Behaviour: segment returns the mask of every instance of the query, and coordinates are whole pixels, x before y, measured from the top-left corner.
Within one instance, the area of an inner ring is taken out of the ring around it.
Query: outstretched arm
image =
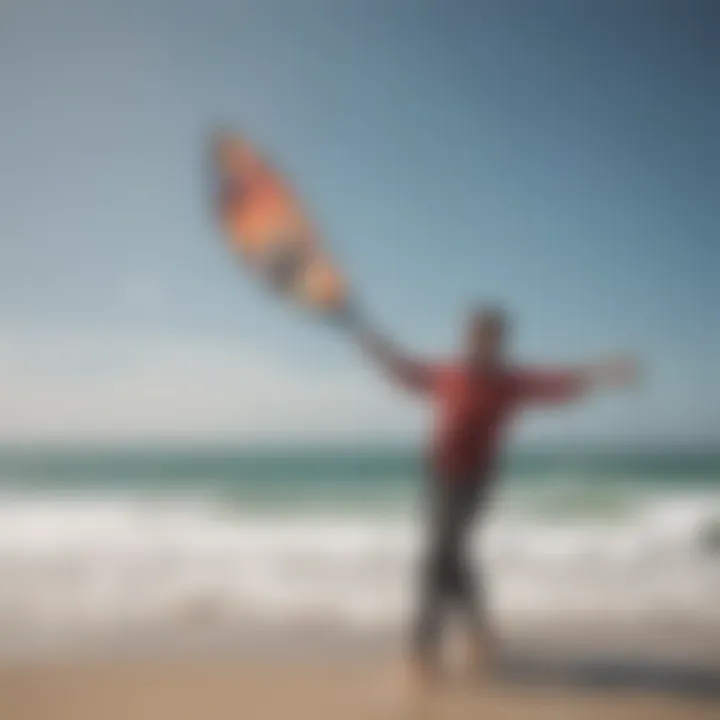
[[[366,323],[354,309],[346,309],[341,316],[342,324],[348,330],[363,352],[371,358],[385,373],[393,381],[410,390],[421,392],[429,391],[433,384],[434,370],[430,365],[411,358]]]
[[[620,357],[572,369],[540,369],[524,371],[518,374],[518,397],[522,404],[558,404],[570,402],[597,391],[623,388],[631,385],[637,380],[637,364],[629,358]]]

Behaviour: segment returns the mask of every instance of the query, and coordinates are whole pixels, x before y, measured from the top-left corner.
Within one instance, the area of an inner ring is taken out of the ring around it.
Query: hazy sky
[[[412,437],[427,418],[417,403],[388,391],[340,335],[266,296],[230,262],[210,219],[203,152],[208,131],[218,123],[241,128],[269,148],[296,182],[372,315],[412,350],[437,356],[453,351],[464,307],[474,300],[500,300],[517,315],[517,354],[523,359],[574,361],[617,350],[636,351],[648,365],[645,387],[627,397],[601,400],[525,424],[526,438],[720,443],[720,97],[720,13],[715,2],[648,0],[473,0],[122,0],[0,0],[0,437],[116,437],[335,438]]]

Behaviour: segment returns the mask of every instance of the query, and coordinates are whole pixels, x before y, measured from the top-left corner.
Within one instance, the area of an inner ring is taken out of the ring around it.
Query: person
[[[421,592],[409,663],[415,680],[425,685],[439,677],[441,632],[446,609],[451,604],[463,613],[467,622],[470,649],[476,671],[486,675],[495,660],[495,641],[486,610],[483,588],[476,583],[467,546],[474,522],[485,508],[496,473],[505,430],[514,415],[531,406],[568,403],[588,395],[593,390],[626,386],[636,378],[635,363],[626,358],[615,358],[592,365],[570,368],[523,368],[515,366],[507,357],[509,318],[500,308],[485,307],[472,310],[467,323],[464,346],[458,360],[434,364],[409,357],[365,323],[355,308],[347,307],[341,313],[345,325],[364,351],[401,387],[431,397],[436,415],[435,434],[428,450],[430,539],[421,577]]]

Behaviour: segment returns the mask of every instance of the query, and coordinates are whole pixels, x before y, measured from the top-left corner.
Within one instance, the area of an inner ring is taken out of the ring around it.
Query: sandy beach
[[[716,719],[720,710],[720,648],[718,632],[664,625],[664,633],[651,628],[598,627],[581,635],[578,628],[540,628],[515,634],[506,644],[500,677],[489,683],[472,685],[462,673],[454,672],[445,687],[422,700],[413,699],[405,687],[397,637],[355,638],[334,631],[306,628],[302,633],[256,628],[255,633],[225,638],[199,631],[165,637],[126,638],[127,643],[77,645],[24,656],[6,657],[0,672],[0,717],[4,720],[180,720],[200,718],[398,718],[402,717],[544,719],[629,718],[635,720]]]
[[[226,660],[210,662],[149,662],[53,665],[7,669],[0,673],[0,717],[9,720],[165,720],[191,720],[202,718],[368,718],[421,716],[448,718],[539,718],[548,720],[598,718],[672,720],[691,717],[695,720],[716,719],[720,710],[717,700],[635,690],[616,691],[555,687],[529,687],[521,684],[480,688],[454,686],[417,706],[404,699],[396,668],[371,665],[340,667],[322,664],[261,666]]]

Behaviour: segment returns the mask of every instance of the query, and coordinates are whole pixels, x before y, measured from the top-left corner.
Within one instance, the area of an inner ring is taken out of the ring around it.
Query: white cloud
[[[243,442],[321,442],[386,439],[421,438],[423,424],[429,417],[422,404],[396,392],[382,379],[358,365],[341,374],[293,366],[292,359],[278,358],[237,342],[191,338],[71,332],[55,330],[0,326],[0,441],[38,441],[225,440]],[[717,442],[718,415],[712,392],[705,399],[669,372],[664,381],[659,380],[637,394],[580,404],[577,408],[534,414],[523,424],[521,436],[531,440],[678,440]]]
[[[302,371],[236,343],[191,340],[177,337],[131,337],[77,334],[7,328],[0,332],[0,440],[118,440],[175,438],[257,440],[328,440],[367,436],[375,438],[407,433],[418,420],[415,407],[363,373],[333,375]]]

